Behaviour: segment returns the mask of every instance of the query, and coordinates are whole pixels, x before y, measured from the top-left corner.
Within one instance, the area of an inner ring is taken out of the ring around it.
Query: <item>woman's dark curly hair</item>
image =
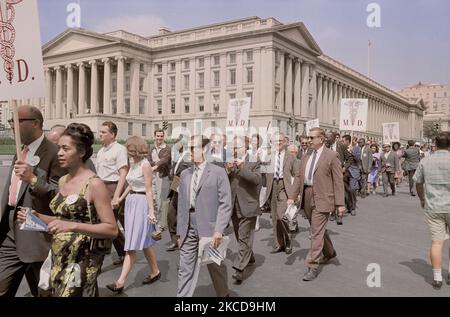
[[[78,152],[83,152],[85,153],[82,159],[84,163],[92,156],[93,152],[94,135],[90,128],[86,124],[78,123],[71,123],[66,129],[63,134],[63,136],[67,136],[71,137],[76,146]]]

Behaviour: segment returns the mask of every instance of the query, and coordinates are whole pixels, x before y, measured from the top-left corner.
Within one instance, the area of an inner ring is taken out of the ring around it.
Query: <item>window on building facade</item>
[[[246,52],[247,60],[248,62],[253,61],[253,51],[250,50]]]
[[[434,98],[438,97],[437,96],[437,93],[434,93]]]
[[[125,100],[125,112],[126,114],[130,114],[130,100],[131,99],[127,98]]]
[[[175,91],[175,76],[171,76],[170,79],[170,91],[173,91],[171,92]]]
[[[112,73],[117,73],[117,65],[112,65]]]
[[[231,64],[235,64],[236,62],[236,54],[234,53],[230,53],[229,56],[229,63]]]
[[[250,108],[253,108],[253,92],[246,92],[246,96],[247,98],[251,98]]]
[[[189,113],[190,103],[190,99],[187,97],[185,97],[184,100],[184,109],[185,109],[184,111],[185,113]]]
[[[176,69],[176,63],[175,62],[171,62],[170,65],[170,71],[175,71]]]
[[[189,90],[189,87],[190,75],[186,74],[188,75],[184,75],[184,90]]]
[[[140,100],[139,98],[139,114],[145,114],[145,102],[146,100],[141,98]]]
[[[277,103],[278,99],[278,95],[279,93],[277,90],[275,93],[275,96],[274,109],[278,109]]]
[[[158,115],[161,115],[162,113],[162,100],[158,99],[157,102],[157,109]]]
[[[125,71],[130,71],[131,67],[131,63],[126,63],[125,66]]]
[[[220,65],[220,57],[219,55],[215,55],[213,58],[213,65],[216,66]]]
[[[214,121],[211,122],[211,127],[216,127],[216,122]]]
[[[234,93],[230,93],[229,96],[230,101],[231,100],[236,98],[236,94]]]
[[[125,80],[125,91],[128,92],[130,91],[130,77],[126,77]]]
[[[143,92],[144,90],[144,86],[145,78],[141,77],[143,78],[140,78],[139,85],[139,91]]]
[[[128,125],[128,135],[131,136],[133,135],[133,123],[129,122]]]
[[[247,83],[253,83],[253,69],[252,67],[248,67],[247,70]]]
[[[147,126],[146,124],[142,124],[142,130],[141,133],[143,138],[144,136],[144,139],[147,135]]]
[[[170,99],[171,111],[172,114],[175,114],[176,108],[175,103],[175,99]]]
[[[218,71],[214,71],[213,74],[213,87],[219,87],[220,85],[220,72]]]
[[[159,128],[159,124],[154,124],[154,131],[158,130]]]
[[[187,123],[186,122],[182,122],[181,125],[181,127],[186,128],[187,127]]]
[[[190,68],[190,61],[188,60],[184,60],[184,69],[186,69],[186,70]]]
[[[230,85],[236,85],[236,70],[234,69],[230,69]]]
[[[157,64],[157,73],[162,73],[162,64]]]
[[[204,59],[205,58],[201,57],[199,58],[198,59],[198,68],[203,68],[204,66]]]
[[[144,72],[145,71],[144,64],[140,63],[139,66],[140,72]]]
[[[112,114],[117,114],[117,100],[115,99],[113,100],[112,101]]]
[[[157,92],[160,93],[162,92],[162,78],[157,78]]]
[[[204,112],[204,96],[199,96],[198,99],[198,106],[199,112]]]
[[[204,73],[198,73],[198,88],[200,89],[204,89]]]
[[[112,83],[112,92],[115,93],[117,92],[117,80],[113,80]]]
[[[213,106],[213,112],[215,113],[219,112],[220,108],[219,110],[220,104],[220,95],[216,94],[212,96]]]

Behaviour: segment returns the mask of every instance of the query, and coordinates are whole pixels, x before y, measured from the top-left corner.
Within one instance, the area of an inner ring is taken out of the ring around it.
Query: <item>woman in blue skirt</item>
[[[125,245],[124,249],[126,253],[120,277],[114,284],[107,285],[107,288],[114,292],[119,293],[123,291],[126,280],[136,260],[136,251],[143,250],[145,256],[150,266],[150,275],[143,280],[142,284],[150,284],[160,279],[161,273],[158,267],[155,253],[152,247],[156,242],[152,237],[152,233],[155,229],[156,218],[154,211],[154,204],[152,190],[152,167],[146,158],[148,153],[148,146],[142,138],[134,136],[127,139],[126,146],[130,160],[130,168],[126,178],[129,185],[120,198],[121,202],[126,196],[125,205]]]

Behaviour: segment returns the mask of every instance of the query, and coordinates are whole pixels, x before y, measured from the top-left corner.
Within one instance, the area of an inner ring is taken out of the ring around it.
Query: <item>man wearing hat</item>
[[[387,197],[389,196],[387,192],[388,190],[388,185],[390,185],[393,197],[395,194],[395,180],[394,178],[395,174],[399,169],[399,159],[396,153],[391,150],[391,144],[383,144],[383,152],[380,156],[381,163],[380,166],[380,170],[382,174],[382,178],[384,190],[384,194],[383,197]]]
[[[409,187],[411,196],[416,196],[415,192],[414,191],[414,184],[413,177],[416,170],[418,166],[420,159],[420,152],[418,147],[416,147],[413,140],[409,140],[408,143],[408,148],[405,150],[403,155],[401,155],[405,158],[404,165],[404,170],[408,172]],[[419,145],[420,147],[420,142]]]

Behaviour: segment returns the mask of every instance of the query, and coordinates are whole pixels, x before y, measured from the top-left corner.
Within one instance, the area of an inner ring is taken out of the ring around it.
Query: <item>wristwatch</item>
[[[30,182],[30,185],[33,190],[35,186],[36,186],[37,182],[37,176],[33,176]]]

